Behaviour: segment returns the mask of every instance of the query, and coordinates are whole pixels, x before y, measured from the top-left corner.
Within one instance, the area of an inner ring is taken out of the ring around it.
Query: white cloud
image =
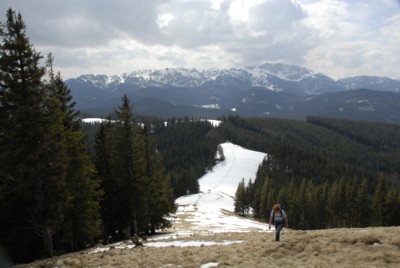
[[[396,77],[396,62],[399,62],[400,58],[398,51],[398,29],[399,6],[394,5],[394,1],[385,1],[379,4],[375,1],[354,1],[350,6],[350,2],[338,1],[327,1],[326,0],[311,3],[303,6],[309,15],[305,23],[315,30],[313,39],[317,40],[314,47],[307,51],[305,58],[305,64],[312,69],[321,71],[325,70],[330,75],[335,78],[365,74]]]
[[[170,22],[170,21],[174,19],[174,16],[170,13],[165,13],[163,14],[159,14],[156,21],[158,25],[161,29],[167,27]]]
[[[156,0],[149,1],[133,0],[123,0],[116,2],[102,0],[92,1],[88,0],[84,1],[23,0],[19,1],[3,0],[2,6],[9,6],[21,12],[28,28],[28,36],[36,48],[44,54],[51,51],[55,57],[55,67],[60,70],[64,77],[76,76],[81,73],[96,73],[117,74],[143,68],[187,67],[207,68],[212,67],[235,67],[242,65],[281,61],[286,63],[302,65],[334,77],[363,74],[399,77],[398,73],[400,58],[398,47],[400,36],[400,3],[395,0],[356,0],[352,1],[332,0]],[[0,17],[4,23],[5,12]]]

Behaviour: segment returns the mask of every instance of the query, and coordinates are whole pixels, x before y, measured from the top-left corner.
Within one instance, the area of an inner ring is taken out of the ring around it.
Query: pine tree
[[[48,96],[46,87],[42,83],[42,79],[45,73],[45,68],[40,66],[41,55],[34,50],[25,34],[26,28],[21,16],[10,9],[7,12],[7,21],[2,32],[3,41],[0,47],[0,118],[0,148],[1,184],[6,184],[7,206],[13,208],[0,214],[7,218],[7,223],[1,225],[2,233],[5,233],[6,240],[15,250],[15,254],[19,250],[24,253],[19,256],[21,259],[30,258],[36,254],[33,250],[26,248],[33,244],[34,238],[28,230],[34,231],[42,238],[46,255],[53,256],[53,234],[63,218],[63,210],[66,199],[66,185],[65,178],[68,162],[65,142],[63,135],[62,112],[57,108],[59,101]]]
[[[385,217],[384,225],[387,226],[398,226],[400,223],[400,194],[398,189],[396,188],[390,188],[387,192],[386,196],[385,197],[385,209],[384,211],[385,215],[384,219]]]
[[[7,202],[0,205],[0,232],[7,246],[18,261],[27,261],[44,255],[52,257],[54,253],[54,238],[61,250],[69,250],[84,247],[99,235],[100,225],[98,210],[100,194],[94,168],[89,155],[86,150],[85,136],[81,130],[70,92],[62,80],[60,74],[55,75],[52,67],[53,57],[49,55],[46,67],[40,67],[41,55],[34,50],[25,34],[25,25],[20,15],[9,9],[7,13],[7,22],[2,33],[3,41],[1,45],[0,58],[0,167],[1,171],[0,180],[1,198]],[[37,244],[37,236],[42,239],[45,255]],[[63,242],[72,245],[64,248]]]
[[[384,217],[385,213],[384,208],[386,192],[386,184],[385,179],[383,175],[381,175],[378,181],[372,201],[372,218],[373,222],[372,222],[374,226],[383,226],[384,222]]]
[[[172,212],[173,194],[170,182],[170,178],[166,176],[164,168],[162,165],[161,155],[157,152],[155,140],[148,134],[148,126],[145,124],[143,131],[146,163],[146,177],[149,179],[145,190],[148,199],[148,212],[150,232],[154,234],[156,229],[161,229],[170,227],[171,223],[165,217]]]
[[[317,195],[316,200],[317,206],[318,224],[317,228],[319,229],[324,228],[327,226],[329,221],[328,216],[328,184],[326,181],[325,183],[318,186],[317,189]]]
[[[354,211],[355,215],[354,214],[356,225],[359,227],[365,227],[369,226],[371,217],[371,212],[370,208],[371,208],[370,200],[368,192],[368,186],[367,181],[368,180],[364,179],[361,184],[358,185],[356,193],[354,205],[355,209]]]
[[[268,177],[266,177],[263,184],[261,192],[260,205],[260,216],[267,219],[269,218],[269,214],[273,204],[273,190],[270,182],[270,178]]]
[[[113,158],[114,174],[116,181],[118,192],[118,197],[119,211],[118,219],[119,232],[124,234],[122,235],[128,238],[131,234],[131,229],[136,234],[138,233],[139,201],[140,186],[139,181],[143,179],[144,173],[144,164],[141,151],[137,151],[143,147],[138,144],[139,140],[135,140],[132,109],[129,100],[125,94],[120,105],[116,111],[118,121],[115,125],[115,155]]]
[[[110,236],[115,240],[119,237],[115,231],[119,229],[116,221],[119,209],[118,204],[118,193],[117,182],[113,174],[113,160],[114,152],[113,147],[114,133],[110,117],[107,121],[101,123],[100,127],[96,135],[95,142],[95,164],[98,176],[101,182],[101,189],[105,192],[101,204],[101,213],[105,230],[104,230],[106,238]]]
[[[246,216],[248,213],[249,208],[247,198],[246,189],[244,181],[244,179],[242,179],[242,180],[239,184],[235,194],[234,209],[235,212],[242,216]]]
[[[47,83],[48,91],[51,97],[56,97],[59,101],[60,109],[63,114],[64,118],[63,122],[66,129],[70,129],[76,131],[82,132],[81,126],[81,122],[79,117],[80,113],[79,110],[74,109],[76,104],[72,99],[71,91],[64,82],[62,78],[60,73],[55,74],[53,68],[54,57],[50,52],[47,57],[46,63],[46,67],[48,79]]]
[[[61,240],[68,245],[67,248],[71,250],[83,249],[86,245],[91,243],[98,238],[101,232],[101,223],[99,211],[99,200],[101,193],[99,189],[99,180],[95,176],[95,168],[86,149],[86,138],[81,129],[79,116],[79,112],[74,109],[75,104],[72,100],[69,89],[62,80],[60,73],[54,74],[53,67],[53,57],[49,53],[47,61],[47,68],[48,80],[45,85],[50,99],[54,99],[57,106],[49,111],[57,110],[61,112],[60,119],[63,127],[63,131],[60,135],[64,137],[68,155],[68,164],[66,178],[66,185],[69,197],[68,203],[66,203],[65,212],[65,219],[62,226],[62,233]]]

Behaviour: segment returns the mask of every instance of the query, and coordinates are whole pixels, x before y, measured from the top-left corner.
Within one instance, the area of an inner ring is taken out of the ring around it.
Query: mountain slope
[[[159,235],[147,238],[140,247],[136,247],[130,240],[108,245],[100,245],[87,250],[38,261],[31,264],[21,265],[17,267],[34,267],[38,266],[53,267],[165,267],[214,267],[218,266],[247,267],[265,267],[268,262],[277,266],[286,267],[316,266],[329,267],[396,267],[400,260],[398,249],[400,242],[400,228],[396,227],[333,229],[329,230],[297,231],[285,228],[282,234],[282,243],[273,242],[273,233],[267,230],[267,224],[233,216],[221,209],[233,210],[230,193],[242,175],[246,180],[255,174],[255,167],[265,155],[261,153],[244,149],[232,144],[224,143],[225,160],[216,165],[211,172],[200,179],[202,192],[198,195],[191,195],[178,199],[179,208],[172,228]],[[239,166],[241,174],[235,174]]]
[[[219,69],[202,70],[179,68],[167,68],[163,70],[140,70],[118,76],[92,75],[84,75],[66,81],[80,111],[93,113],[97,111],[103,115],[111,112],[118,105],[124,93],[137,105],[137,113],[164,117],[173,116],[184,116],[215,117],[228,114],[233,112],[243,116],[262,116],[285,117],[302,119],[309,115],[323,115],[349,119],[379,121],[397,123],[400,88],[400,81],[388,78],[363,76],[341,79],[336,81],[324,75],[300,66],[284,64],[267,64],[248,66],[241,68]],[[358,91],[359,88],[371,89],[369,91]]]
[[[329,93],[310,98],[305,101],[298,106],[297,110],[304,114],[333,117],[345,119],[371,121],[400,124],[400,94],[391,92],[384,92],[364,89],[350,91]]]
[[[357,76],[355,77],[344,78],[337,81],[338,86],[342,87],[348,90],[352,90],[362,88],[381,91],[400,92],[400,81],[386,77],[364,76]]]

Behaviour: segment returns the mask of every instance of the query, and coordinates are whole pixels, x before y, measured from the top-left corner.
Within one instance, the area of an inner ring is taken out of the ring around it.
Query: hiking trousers
[[[280,241],[280,233],[284,226],[284,222],[282,221],[278,221],[276,222],[275,223],[275,230],[276,232],[275,237],[275,241]]]

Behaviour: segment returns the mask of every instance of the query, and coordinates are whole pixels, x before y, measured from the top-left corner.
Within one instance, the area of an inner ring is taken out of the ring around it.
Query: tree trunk
[[[124,239],[129,239],[131,236],[131,228],[130,223],[131,222],[127,221],[125,229],[124,228],[123,233]]]
[[[52,258],[54,255],[54,251],[52,237],[52,228],[44,224],[43,224],[41,228],[42,229],[41,231],[44,244],[45,252],[46,256],[47,256]]]
[[[137,225],[136,212],[133,218],[133,228],[134,234],[138,234],[138,226]]]

